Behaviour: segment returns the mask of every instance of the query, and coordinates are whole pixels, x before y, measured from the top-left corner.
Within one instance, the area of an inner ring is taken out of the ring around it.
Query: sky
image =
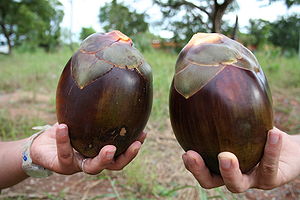
[[[101,28],[98,15],[101,6],[103,6],[106,2],[110,2],[110,0],[60,0],[63,5],[64,9],[64,17],[62,22],[61,27],[70,29],[77,39],[82,27],[92,27],[98,32],[103,32],[103,29]],[[300,13],[300,6],[294,6],[288,10],[283,2],[276,2],[269,5],[267,0],[263,0],[259,1],[255,0],[237,0],[238,6],[239,4],[239,9],[224,16],[222,19],[228,21],[229,24],[234,24],[236,14],[239,16],[239,27],[243,30],[249,23],[249,19],[262,19],[270,21],[275,21],[279,16],[295,13]],[[125,4],[130,6],[141,12],[145,11],[151,17],[146,21],[152,23],[158,21],[162,18],[159,7],[152,4],[152,0],[124,0]],[[150,28],[150,32],[157,33],[161,36],[167,38],[172,37],[172,34],[166,30],[162,30],[161,27],[156,27],[152,25]],[[71,1],[72,1],[73,15],[73,19],[71,24]]]

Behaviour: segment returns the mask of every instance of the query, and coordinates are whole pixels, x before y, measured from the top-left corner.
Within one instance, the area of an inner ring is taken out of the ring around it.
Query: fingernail
[[[279,139],[279,135],[276,133],[271,132],[269,135],[269,143],[272,144],[277,144]]]
[[[140,147],[137,147],[133,149],[133,152],[136,153],[140,150]]]
[[[68,134],[68,132],[66,130],[66,125],[62,124],[58,125],[58,131],[60,132],[58,132],[60,136],[67,136]]]
[[[133,149],[133,152],[136,153],[140,150],[141,146],[141,143],[137,143]]]
[[[225,158],[221,158],[220,156],[219,160],[220,158],[220,163],[221,167],[225,169],[229,169],[231,166],[231,159]]]
[[[195,158],[189,157],[187,157],[186,162],[186,163],[188,167],[188,169],[190,169],[196,165],[196,161]]]
[[[59,124],[58,128],[61,129],[61,130],[66,128],[66,125],[64,124]]]
[[[113,159],[114,155],[116,150],[111,150],[106,153],[106,158],[110,160]]]

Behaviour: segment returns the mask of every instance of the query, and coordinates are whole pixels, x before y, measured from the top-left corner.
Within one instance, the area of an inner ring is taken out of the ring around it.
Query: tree
[[[55,46],[59,44],[60,30],[59,24],[62,20],[63,16],[63,11],[59,8],[63,5],[57,0],[17,0],[0,0],[0,35],[4,36],[9,47],[9,54],[13,46],[18,45],[24,42],[30,43],[35,46],[39,46],[43,47],[48,50]]]
[[[177,17],[180,15],[182,15],[191,22],[196,21],[202,29],[211,30],[211,32],[221,32],[222,18],[226,11],[234,7],[230,7],[235,0],[224,0],[220,4],[218,0],[193,1],[183,0],[169,0],[165,3],[160,0],[154,0],[154,2],[160,6],[164,17],[168,18]],[[180,21],[176,21],[177,23]],[[184,10],[184,15],[183,13]]]
[[[300,16],[295,14],[287,17],[282,17],[278,20],[272,23],[269,40],[272,43],[277,46],[281,46],[284,51],[287,50],[292,49],[296,51],[298,50],[299,41],[299,37],[300,33],[299,34],[300,26]]]
[[[124,33],[129,36],[131,36],[136,34],[140,32],[146,32],[148,29],[148,23],[145,22],[146,14],[144,13],[137,13],[135,10],[131,11],[125,6],[121,3],[117,3],[117,2],[118,1],[114,0],[110,3],[107,3],[102,7],[100,9],[99,19],[102,24],[105,31],[118,30]]]
[[[288,8],[289,8],[294,5],[300,5],[300,0],[284,0],[285,3]],[[269,0],[269,3],[272,3],[278,1],[283,1],[281,0]]]
[[[80,34],[80,39],[83,40],[89,36],[90,35],[96,32],[92,27],[82,27]]]
[[[174,33],[173,41],[174,40],[178,43],[180,43],[179,48],[184,44],[190,39],[192,35],[198,32],[222,32],[221,25],[222,27],[222,18],[224,14],[228,11],[235,9],[236,5],[234,0],[225,0],[221,1],[215,0],[200,0],[196,1],[188,0],[169,0],[165,1],[161,0],[153,0],[156,4],[160,6],[164,17],[163,25],[165,25],[167,29]]]
[[[271,23],[265,20],[260,19],[256,20],[249,19],[250,26],[247,27],[249,36],[251,36],[251,41],[247,41],[249,45],[253,45],[254,47],[258,47],[263,45],[266,44],[270,35]]]

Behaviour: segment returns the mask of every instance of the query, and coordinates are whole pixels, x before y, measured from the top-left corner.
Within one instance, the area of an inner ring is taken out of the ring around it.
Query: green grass
[[[55,105],[55,92],[57,84],[61,71],[72,54],[72,52],[67,48],[63,48],[54,53],[48,54],[42,50],[38,50],[33,53],[20,53],[16,52],[11,56],[0,55],[0,94],[19,90],[32,91],[50,94],[50,100],[51,104]],[[151,119],[157,121],[168,118],[168,105],[169,91],[174,71],[177,55],[160,51],[152,51],[143,53],[146,60],[152,67],[153,73],[153,88],[154,92],[153,107],[151,115]],[[287,88],[296,94],[295,97],[300,98],[299,92],[300,84],[300,61],[298,57],[287,58],[274,53],[258,52],[256,55],[267,76],[271,88],[275,90],[284,90]]]
[[[58,80],[61,72],[63,68],[72,54],[68,48],[63,48],[54,53],[48,54],[40,50],[33,53],[20,53],[16,52],[11,56],[6,56],[0,55],[0,95],[22,91],[32,91],[36,94],[45,94],[49,96],[48,108],[43,108],[46,113],[54,115],[55,109],[55,93]],[[160,183],[156,180],[158,172],[151,168],[146,159],[137,159],[124,169],[121,175],[121,180],[113,178],[109,181],[115,189],[112,193],[96,196],[91,199],[100,199],[106,197],[110,197],[120,199],[151,199],[172,199],[181,191],[189,189],[194,189],[198,191],[199,198],[204,199],[238,199],[237,196],[225,194],[222,189],[218,188],[214,190],[214,195],[208,195],[207,191],[198,186],[174,184],[164,184]],[[154,93],[153,105],[149,124],[158,132],[164,130],[166,123],[169,118],[168,104],[169,98],[169,91],[174,71],[177,55],[161,51],[150,51],[143,53],[146,60],[152,67],[153,73],[153,95]],[[279,94],[284,96],[289,100],[295,100],[300,104],[300,62],[297,57],[287,58],[271,52],[257,52],[256,55],[269,81],[274,96]],[[0,107],[0,140],[6,140],[15,139],[33,134],[33,132],[30,127],[47,123],[36,116],[26,116],[21,115],[15,118],[9,115],[9,110]],[[299,113],[294,113],[292,105],[281,103],[275,104],[275,111],[290,117],[284,122],[286,127],[299,123],[291,131],[296,133],[300,128],[299,124],[300,118]],[[64,197],[64,194],[50,195],[49,193],[48,199],[59,199]],[[139,157],[146,158],[149,153],[152,153],[153,149],[149,150],[145,149]],[[122,193],[117,192],[121,187]]]
[[[45,122],[39,118],[35,116],[18,116],[14,118],[11,118],[6,110],[1,109],[0,112],[0,140],[15,140],[22,137],[27,137],[31,135],[36,131],[32,130],[32,127],[45,124]]]
[[[280,53],[273,50],[256,53],[257,58],[264,71],[269,83],[271,90],[274,102],[274,109],[275,115],[284,115],[283,119],[275,125],[278,126],[289,133],[292,134],[300,133],[300,125],[299,127],[300,115],[299,113],[300,109],[300,58],[296,56],[292,57],[285,57],[280,55]]]
[[[292,90],[296,88],[299,89],[300,87],[300,60],[297,56],[288,58],[281,56],[277,54],[274,54],[266,52],[259,52],[256,54],[258,61],[259,59],[260,64],[263,68],[270,84],[272,88],[276,87],[282,89],[287,88],[290,90]]]
[[[169,91],[175,69],[175,63],[178,55],[173,54],[169,54],[162,51],[153,51],[151,52],[145,52],[144,55],[147,62],[151,65],[153,73],[153,91],[154,97],[153,102],[153,106],[151,114],[151,120],[153,120],[160,125],[158,127],[163,126],[164,121],[168,120],[169,114],[168,108],[169,96]]]
[[[25,53],[20,53],[16,52],[10,56],[0,55],[0,81],[0,92],[10,92],[14,91],[18,89],[27,91],[50,92],[54,91],[61,71],[64,66],[67,62],[72,53],[69,49],[65,48],[55,53],[49,54],[42,50],[38,50],[33,53],[29,52]]]

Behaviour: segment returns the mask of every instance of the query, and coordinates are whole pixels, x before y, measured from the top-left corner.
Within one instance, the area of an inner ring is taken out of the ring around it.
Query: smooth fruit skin
[[[196,92],[188,97],[182,95],[174,85],[176,74],[174,77],[170,91],[170,103],[169,107],[171,124],[176,137],[179,143],[185,151],[193,150],[199,153],[203,158],[209,169],[214,173],[220,174],[217,156],[220,152],[227,151],[234,153],[237,157],[239,161],[241,171],[245,173],[252,169],[261,159],[263,152],[268,130],[272,129],[273,125],[273,120],[272,101],[267,83],[265,77],[258,77],[257,72],[235,66],[234,64],[227,64],[222,66],[223,68],[210,79]],[[178,59],[182,59],[183,55],[179,55]],[[183,52],[185,55],[189,52]]]
[[[148,120],[150,114],[152,103],[152,79],[151,72],[142,74],[141,71],[135,68],[123,68],[114,66],[106,72],[95,78],[94,74],[91,75],[94,79],[87,84],[83,82],[83,87],[78,86],[78,82],[74,76],[74,71],[72,63],[73,56],[69,61],[65,67],[60,78],[57,89],[56,104],[58,122],[67,124],[69,129],[69,134],[72,146],[83,155],[87,157],[93,157],[97,155],[103,146],[110,144],[117,147],[116,157],[127,149],[131,143],[135,141],[144,128]],[[106,38],[102,41],[102,35],[98,35],[99,39],[93,42],[95,43],[100,42],[107,41]],[[85,70],[89,70],[88,65]],[[89,56],[92,54],[88,52]],[[110,48],[109,46],[104,48]]]

